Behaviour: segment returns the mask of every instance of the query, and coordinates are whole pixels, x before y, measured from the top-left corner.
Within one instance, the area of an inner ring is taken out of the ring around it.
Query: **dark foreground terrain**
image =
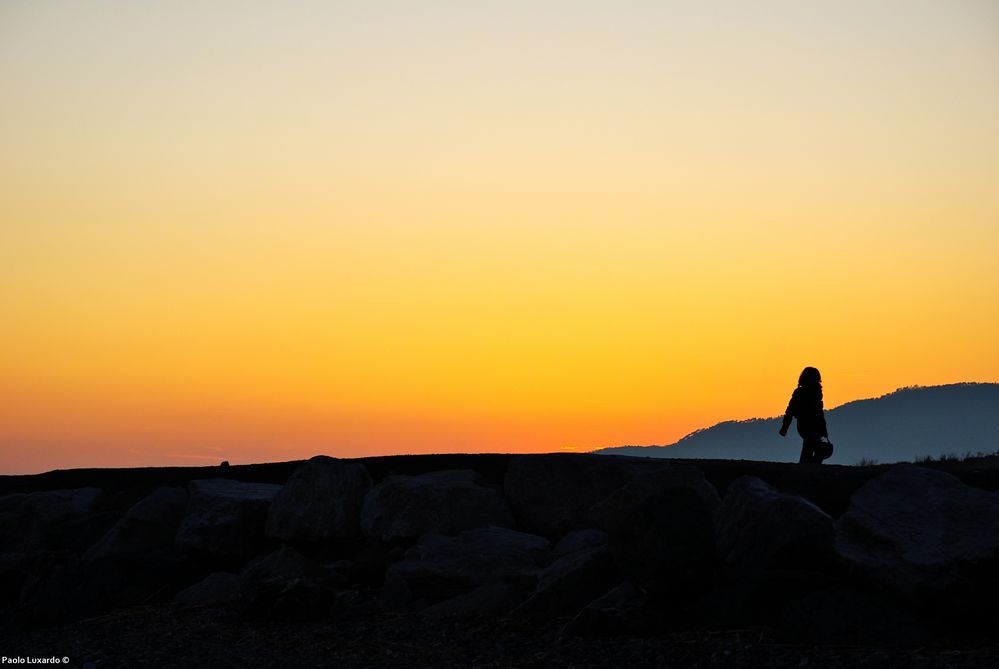
[[[999,667],[999,459],[892,466],[844,467],[737,461],[672,461],[593,455],[439,455],[277,463],[227,467],[57,471],[33,476],[0,477],[0,655],[9,658],[68,657],[71,666],[116,667],[424,667],[672,666],[678,667]]]
[[[294,623],[246,621],[212,607],[186,607],[164,604],[129,609],[68,625],[25,633],[2,643],[6,656],[69,656],[73,667],[92,661],[96,667],[119,668],[144,666],[173,668],[220,667],[326,667],[348,669],[372,667],[470,667],[482,668],[523,667],[730,667],[734,669],[826,667],[832,669],[860,669],[890,667],[919,669],[994,668],[999,658],[998,644],[895,646],[845,645],[805,645],[776,642],[768,628],[702,631],[641,636],[584,637],[561,635],[567,618],[555,619],[539,626],[491,617],[441,620],[414,614],[358,614],[347,619]]]

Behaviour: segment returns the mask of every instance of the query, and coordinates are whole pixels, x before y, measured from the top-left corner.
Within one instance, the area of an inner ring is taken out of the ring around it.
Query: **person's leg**
[[[814,461],[813,456],[813,449],[810,443],[806,440],[802,443],[802,448],[799,460],[799,464],[805,464],[810,463]]]
[[[821,463],[821,459],[818,450],[817,445],[813,442],[809,442],[809,462],[815,464]]]

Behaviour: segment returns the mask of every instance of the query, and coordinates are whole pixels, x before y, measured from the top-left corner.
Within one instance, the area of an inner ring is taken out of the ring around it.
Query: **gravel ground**
[[[249,667],[334,667],[341,669],[376,667],[462,667],[485,668],[528,667],[702,667],[800,669],[827,668],[859,669],[887,667],[933,669],[999,666],[999,645],[959,649],[917,648],[800,647],[775,643],[766,630],[685,633],[648,637],[581,638],[560,636],[565,619],[538,625],[492,619],[437,620],[416,614],[396,615],[360,611],[342,619],[305,623],[247,622],[221,609],[161,605],[135,608],[58,627],[15,633],[0,633],[0,654],[7,657],[69,657],[69,666],[80,667],[89,661],[98,669],[142,667]]]

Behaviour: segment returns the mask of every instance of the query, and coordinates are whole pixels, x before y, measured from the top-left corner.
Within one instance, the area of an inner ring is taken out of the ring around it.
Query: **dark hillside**
[[[835,452],[827,463],[852,465],[864,459],[885,463],[911,461],[927,456],[962,455],[999,452],[999,383],[962,383],[942,386],[904,388],[877,398],[854,401],[825,411],[831,441],[835,444]],[[775,416],[741,421],[727,421],[692,433],[669,446],[634,447],[630,446],[602,449],[597,453],[656,457],[683,458],[744,459],[796,462],[800,451],[800,441],[793,427],[785,439],[777,434],[780,418]]]

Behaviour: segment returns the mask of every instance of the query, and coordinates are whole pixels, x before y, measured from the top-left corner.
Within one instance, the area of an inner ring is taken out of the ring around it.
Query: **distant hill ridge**
[[[882,463],[908,461],[927,456],[962,455],[969,453],[991,453],[999,450],[999,383],[969,383],[932,386],[907,386],[875,398],[856,400],[825,411],[830,437],[836,452],[828,462],[834,464],[854,464],[862,459],[875,460]],[[777,434],[780,416],[725,422],[694,431],[669,446],[625,446],[600,449],[594,453],[671,458],[705,458],[797,461],[801,442],[793,427],[785,439]]]

